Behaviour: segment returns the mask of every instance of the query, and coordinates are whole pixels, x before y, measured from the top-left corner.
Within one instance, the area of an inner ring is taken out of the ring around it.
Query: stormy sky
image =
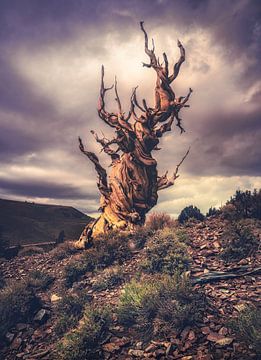
[[[205,212],[211,206],[220,206],[238,189],[252,189],[261,187],[261,124],[260,120],[261,86],[261,8],[259,0],[127,0],[0,0],[0,197],[5,198],[71,205],[91,215],[97,212],[99,195],[96,185],[96,174],[91,163],[78,150],[77,138],[80,134],[88,149],[99,154],[99,147],[90,134],[91,129],[102,131],[110,137],[112,133],[98,117],[96,109],[99,90],[101,64],[105,65],[105,80],[109,86],[117,73],[119,91],[124,107],[128,110],[131,90],[139,84],[138,95],[153,106],[155,77],[154,70],[142,67],[142,61],[148,61],[144,52],[144,39],[139,27],[139,21],[144,20],[149,36],[154,38],[158,57],[166,50],[171,67],[178,58],[177,38],[181,41],[186,49],[187,58],[174,85],[176,95],[185,95],[191,86],[194,90],[190,103],[191,107],[182,111],[183,122],[186,132],[180,136],[177,126],[161,140],[161,151],[156,152],[159,172],[173,171],[187,149],[191,147],[190,154],[180,170],[180,176],[175,186],[159,193],[159,203],[156,210],[165,211],[175,216],[185,205],[195,204]],[[109,109],[115,109],[115,102],[112,95],[107,102]],[[109,166],[109,161],[104,154],[100,154],[101,163]]]

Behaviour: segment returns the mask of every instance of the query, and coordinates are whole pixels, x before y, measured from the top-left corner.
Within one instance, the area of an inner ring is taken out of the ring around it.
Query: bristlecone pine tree
[[[178,114],[183,107],[188,107],[187,102],[192,92],[191,88],[185,97],[176,97],[171,84],[178,76],[181,65],[185,60],[185,50],[179,40],[177,44],[180,51],[180,58],[174,66],[173,73],[169,74],[169,65],[167,55],[163,52],[163,64],[156,58],[154,43],[152,39],[152,49],[149,49],[148,36],[141,21],[140,26],[145,38],[145,53],[149,56],[150,63],[143,63],[143,67],[152,68],[156,71],[155,104],[153,108],[148,106],[146,100],[142,99],[142,105],[138,102],[135,88],[132,93],[130,101],[130,109],[127,115],[123,110],[117,89],[117,82],[115,78],[114,88],[118,112],[108,112],[105,106],[105,93],[114,87],[106,88],[104,84],[104,69],[102,65],[100,94],[98,105],[98,115],[106,124],[115,129],[116,136],[111,140],[104,138],[99,138],[95,132],[91,131],[97,142],[101,144],[103,151],[111,157],[111,172],[108,178],[106,170],[101,165],[97,156],[93,153],[86,150],[80,137],[79,142],[80,149],[94,165],[98,175],[98,188],[101,194],[100,205],[101,215],[93,222],[87,225],[75,246],[83,249],[98,234],[107,232],[113,229],[118,229],[130,231],[144,224],[146,213],[157,204],[158,191],[172,186],[177,178],[179,167],[187,156],[188,151],[176,168],[173,176],[168,177],[168,172],[159,177],[157,171],[157,163],[151,154],[153,150],[158,150],[159,140],[165,132],[170,131],[174,120],[181,133],[185,132]]]

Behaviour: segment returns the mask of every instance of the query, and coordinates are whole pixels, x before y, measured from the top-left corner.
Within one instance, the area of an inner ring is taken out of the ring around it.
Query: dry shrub
[[[77,250],[73,241],[65,241],[65,242],[58,245],[57,247],[50,251],[50,252],[54,258],[54,259],[61,260],[67,257],[76,253],[77,253],[78,249]]]
[[[17,323],[30,320],[34,313],[38,308],[40,303],[34,292],[32,287],[25,281],[16,281],[7,285],[4,289],[0,290],[0,338],[3,338],[7,331]]]
[[[162,212],[153,212],[148,215],[146,223],[146,227],[154,231],[154,230],[158,230],[163,229],[166,227],[174,227],[176,226],[176,222],[171,216],[166,213]]]
[[[18,255],[21,256],[31,256],[37,254],[42,254],[44,253],[44,249],[39,246],[30,246],[26,247],[22,248],[23,249],[19,251]]]
[[[233,330],[238,338],[242,341],[246,342],[250,346],[256,351],[258,356],[261,356],[261,310],[253,305],[248,305],[244,310],[240,312],[238,316],[230,321],[229,325]]]
[[[28,285],[34,288],[38,289],[45,290],[53,283],[54,279],[54,277],[42,271],[36,270],[32,270],[34,271],[29,272],[28,279]]]

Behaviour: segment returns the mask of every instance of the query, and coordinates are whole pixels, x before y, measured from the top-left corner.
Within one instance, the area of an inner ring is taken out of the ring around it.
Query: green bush
[[[33,290],[26,281],[20,281],[8,284],[4,289],[0,290],[0,338],[4,337],[5,333],[18,322],[28,321],[34,314],[35,310],[39,307],[40,303]]]
[[[146,227],[154,231],[166,228],[167,227],[175,227],[176,223],[174,219],[171,218],[171,216],[163,212],[153,212],[148,215],[146,223]]]
[[[220,214],[220,210],[219,210],[214,207],[210,207],[207,213],[206,212],[206,217],[215,216]]]
[[[34,270],[29,273],[28,280],[28,285],[32,286],[32,287],[44,290],[48,288],[53,282],[54,281],[54,277],[48,274],[38,270]]]
[[[248,305],[244,310],[240,312],[236,319],[232,319],[229,323],[229,325],[233,330],[238,338],[242,341],[246,342],[250,346],[256,351],[259,357],[261,354],[261,312],[260,308],[258,308],[252,305]]]
[[[83,316],[78,327],[67,334],[65,336],[57,346],[57,350],[55,355],[57,359],[66,360],[88,360],[101,359],[100,348],[101,343],[105,340],[108,335],[109,327],[111,323],[111,319],[107,308],[98,308],[94,306],[88,305],[85,308]]]
[[[167,275],[161,276],[148,280],[141,280],[139,281],[133,280],[125,286],[124,291],[121,297],[117,311],[118,319],[121,324],[127,327],[134,326],[134,330],[142,336],[144,340],[149,340],[156,337],[164,338],[172,336],[171,334],[182,330],[185,326],[194,324],[201,319],[205,304],[205,300],[203,295],[193,290],[188,279],[185,275],[181,275],[177,273],[172,277]]]
[[[261,219],[261,189],[257,190],[256,188],[253,192],[246,190],[245,192],[240,190],[236,191],[236,192],[227,203],[228,204],[232,205],[235,207],[236,213],[238,218],[252,218]]]
[[[126,259],[131,257],[131,251],[129,246],[129,242],[130,238],[135,237],[135,234],[122,234],[118,232],[109,232],[95,239],[94,246],[90,249],[85,251],[79,259],[74,260],[66,266],[64,274],[65,280],[65,284],[68,288],[84,274],[89,271],[92,271],[98,269],[102,269],[115,263],[122,264]]]
[[[191,239],[188,234],[184,229],[177,229],[175,232],[176,237],[179,242],[184,243],[187,245],[191,244]]]
[[[148,243],[146,251],[146,259],[141,265],[142,269],[150,273],[160,273],[173,274],[177,271],[181,272],[189,268],[189,258],[186,245],[178,240],[178,237],[176,233],[173,229],[163,229],[165,230],[160,230],[153,235]]]
[[[81,259],[74,261],[76,260],[71,261],[64,269],[64,282],[66,287],[68,288],[72,286],[74,282],[78,281],[82,275],[83,275],[88,271],[92,271],[94,268],[92,261],[88,262],[86,260],[85,262],[83,258],[79,258]]]
[[[205,217],[204,216],[196,206],[191,205],[189,206],[188,206],[183,209],[178,217],[178,219],[179,223],[183,224],[190,219],[195,219],[201,221],[203,221]]]
[[[109,268],[104,270],[104,273],[101,279],[100,279],[93,284],[93,289],[97,291],[102,291],[108,289],[109,289],[122,283],[124,279],[122,271],[120,267],[119,266],[115,266],[111,268]]]
[[[57,307],[58,319],[55,326],[54,330],[57,335],[61,335],[77,325],[78,321],[82,317],[84,308],[89,301],[90,301],[90,297],[83,291],[78,292],[80,293],[74,294],[62,294],[62,299],[58,302]]]
[[[242,220],[238,222],[233,222],[232,224],[228,225],[223,234],[221,238],[223,249],[221,256],[225,261],[239,260],[254,254],[258,248],[259,245],[259,241],[256,237],[251,230],[250,226],[246,224],[245,220]]]
[[[240,215],[239,215],[235,206],[236,205],[234,205],[230,203],[225,204],[227,205],[222,206],[220,210],[222,219],[223,219],[231,221],[239,220],[240,219]]]

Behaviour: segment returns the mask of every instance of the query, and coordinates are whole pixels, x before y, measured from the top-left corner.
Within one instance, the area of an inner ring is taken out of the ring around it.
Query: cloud
[[[160,141],[162,150],[155,153],[159,163],[159,172],[172,171],[190,145],[192,151],[180,170],[182,176],[175,187],[159,197],[159,209],[165,208],[173,214],[182,206],[194,201],[204,209],[230,196],[238,186],[246,187],[261,186],[260,147],[261,134],[260,115],[260,44],[259,40],[261,30],[259,1],[242,0],[229,2],[224,0],[178,1],[163,0],[159,1],[143,0],[121,0],[101,0],[94,2],[79,0],[24,0],[4,1],[0,5],[0,66],[0,179],[2,186],[1,196],[34,199],[43,202],[59,202],[77,206],[86,211],[94,212],[98,207],[98,192],[96,186],[96,174],[92,165],[78,151],[77,136],[81,135],[88,149],[98,153],[98,147],[89,133],[90,129],[102,130],[110,137],[112,133],[97,116],[96,107],[99,89],[101,64],[105,64],[105,80],[109,86],[117,73],[120,94],[124,108],[128,111],[131,89],[138,84],[138,98],[146,98],[149,104],[153,104],[155,80],[154,71],[142,67],[141,62],[146,60],[143,39],[137,22],[144,20],[149,33],[155,40],[157,53],[167,52],[171,67],[179,56],[175,39],[180,38],[186,47],[187,59],[174,86],[177,95],[185,95],[190,85],[194,90],[190,103],[192,107],[181,112],[186,133],[180,136],[177,127]],[[108,94],[107,103],[108,109],[115,109],[114,94]],[[101,163],[108,165],[110,160],[104,154],[100,154]],[[238,176],[242,176],[245,180],[240,182]],[[166,203],[165,196],[171,200]]]
[[[70,184],[63,184],[48,182],[38,182],[33,179],[31,181],[15,180],[8,180],[0,179],[0,189],[9,193],[11,192],[12,194],[29,198],[35,197],[39,198],[60,199],[73,199],[78,200],[84,197],[90,199],[94,199],[97,197],[93,193],[85,191],[74,186]]]

